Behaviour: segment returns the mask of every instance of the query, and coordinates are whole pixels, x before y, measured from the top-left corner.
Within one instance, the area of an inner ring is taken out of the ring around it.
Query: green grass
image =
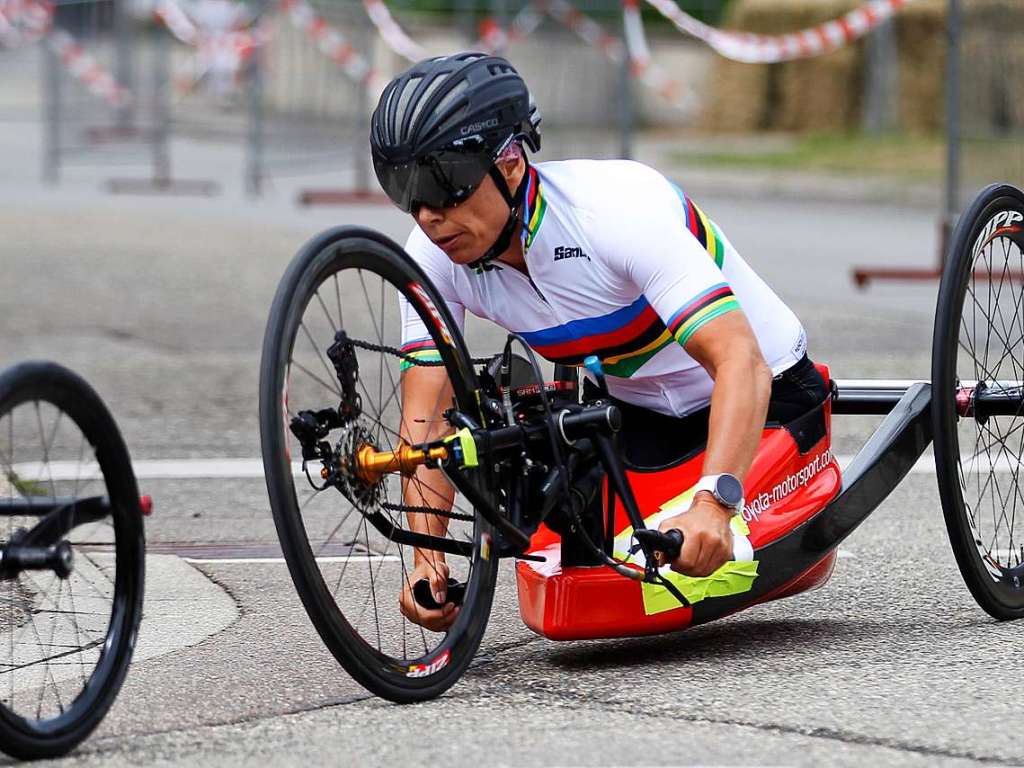
[[[945,159],[945,142],[941,136],[930,137],[898,135],[867,136],[858,134],[843,135],[823,134],[764,142],[760,147],[756,140],[749,143],[739,142],[729,145],[712,140],[708,150],[682,151],[673,154],[673,159],[685,165],[724,168],[738,168],[882,176],[909,181],[937,181],[942,177]]]

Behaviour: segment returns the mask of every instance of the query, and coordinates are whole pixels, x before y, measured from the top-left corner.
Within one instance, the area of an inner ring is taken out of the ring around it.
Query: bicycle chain
[[[415,366],[430,367],[436,367],[445,365],[443,361],[428,361],[420,360],[403,352],[397,348],[363,341],[356,339],[349,338],[349,342],[354,346],[369,351],[373,351],[382,352],[394,355]],[[470,362],[474,365],[485,364],[491,361],[494,357],[484,357],[482,358],[470,358]]]
[[[413,513],[420,513],[431,514],[452,519],[471,522],[475,520],[475,516],[463,514],[426,506],[422,506],[398,504],[387,502],[382,502],[379,506],[390,511]]]

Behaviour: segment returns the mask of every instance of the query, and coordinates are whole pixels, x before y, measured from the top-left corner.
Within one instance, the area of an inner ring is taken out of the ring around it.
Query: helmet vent
[[[443,74],[434,77],[427,86],[418,98],[409,122],[409,129],[411,132],[416,124],[416,120],[433,93],[438,89],[447,78]],[[459,84],[464,87],[464,83]]]
[[[468,85],[467,81],[461,81],[447,93],[434,110],[434,114],[441,116],[447,117],[448,113],[454,106],[456,101],[459,100],[467,89]]]
[[[406,118],[406,113],[411,97],[422,79],[422,77],[416,77],[408,79],[399,95],[395,110],[393,123],[396,129],[396,141],[403,142],[408,139],[408,135],[411,125],[411,121]]]

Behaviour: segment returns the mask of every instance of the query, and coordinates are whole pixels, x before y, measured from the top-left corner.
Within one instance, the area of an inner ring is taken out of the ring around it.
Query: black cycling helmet
[[[523,141],[533,151],[540,150],[539,115],[523,79],[506,59],[479,53],[462,53],[422,61],[391,81],[382,94],[371,119],[370,142],[375,171],[382,188],[397,205],[408,213],[423,205],[433,208],[446,208],[465,200],[479,185],[489,173],[510,207],[510,217],[497,242],[474,264],[481,265],[507,249],[519,215],[525,184],[511,194],[500,172],[494,166],[496,158],[514,141]]]

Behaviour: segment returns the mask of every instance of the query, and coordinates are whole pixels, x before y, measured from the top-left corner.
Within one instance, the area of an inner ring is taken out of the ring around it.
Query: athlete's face
[[[413,214],[420,228],[456,264],[468,264],[481,257],[496,241],[509,216],[509,207],[489,173],[476,190],[464,201],[453,207],[438,209],[422,206]],[[508,161],[500,161],[496,164],[511,191],[515,192],[525,172],[525,163],[522,158]]]

